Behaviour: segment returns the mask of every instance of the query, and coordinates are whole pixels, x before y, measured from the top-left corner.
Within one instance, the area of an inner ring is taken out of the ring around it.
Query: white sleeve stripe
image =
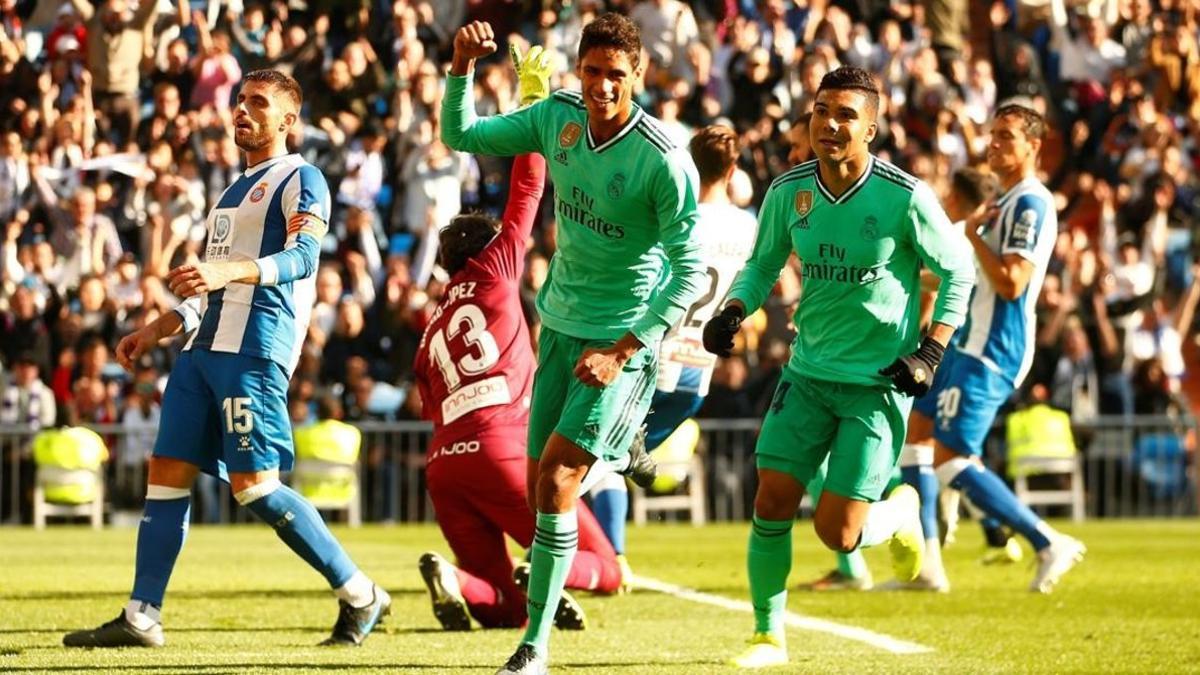
[[[254,263],[259,269],[259,281],[258,285],[265,286],[274,286],[278,283],[279,273],[278,267],[275,261],[268,257],[255,259]]]

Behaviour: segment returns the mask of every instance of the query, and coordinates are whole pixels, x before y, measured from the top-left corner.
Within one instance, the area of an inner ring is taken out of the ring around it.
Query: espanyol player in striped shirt
[[[227,478],[238,502],[273,527],[284,542],[329,582],[339,600],[339,616],[326,645],[358,645],[390,608],[390,597],[355,566],[311,504],[279,481],[279,472],[292,469],[293,451],[287,404],[288,379],[296,364],[314,300],[314,275],[329,216],[329,191],[322,173],[286,148],[287,133],[299,120],[302,95],[296,80],[275,70],[259,70],[245,76],[234,113],[235,141],[246,154],[247,170],[226,190],[208,216],[205,262],[175,268],[166,277],[173,292],[187,299],[176,309],[119,342],[116,359],[127,369],[160,340],[184,332],[192,333],[171,374],[164,396],[160,427],[150,464],[145,512],[138,533],[135,581],[128,605],[116,618],[95,629],[66,634],[64,645],[88,647],[163,646],[164,640],[160,617],[166,587],[187,531],[191,485],[200,471]]]
[[[1039,566],[1029,589],[1046,594],[1085,555],[1083,543],[1055,531],[1017,498],[1004,482],[980,461],[983,443],[1000,407],[1023,382],[1032,361],[1036,326],[1034,310],[1057,235],[1057,218],[1052,194],[1036,177],[1037,160],[1045,132],[1045,120],[1035,111],[1018,104],[1006,104],[996,111],[987,155],[990,168],[997,174],[1004,192],[996,204],[996,217],[978,231],[969,224],[965,231],[974,251],[979,273],[971,297],[967,321],[947,353],[929,392],[915,404],[900,462],[905,481],[917,488],[923,504],[922,519],[927,554],[920,577],[909,587],[945,591],[950,588],[940,561],[935,506],[939,483],[958,490],[981,511],[1023,535],[1038,553]]]

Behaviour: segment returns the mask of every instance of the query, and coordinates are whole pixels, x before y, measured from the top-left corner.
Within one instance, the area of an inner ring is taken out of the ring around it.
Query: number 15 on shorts
[[[248,397],[231,397],[223,399],[222,404],[226,433],[248,435],[253,430],[252,399]]]

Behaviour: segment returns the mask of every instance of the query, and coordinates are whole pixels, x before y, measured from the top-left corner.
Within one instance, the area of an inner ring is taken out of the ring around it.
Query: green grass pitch
[[[175,571],[165,610],[168,647],[161,650],[70,651],[60,646],[63,632],[110,620],[123,605],[132,578],[135,530],[92,530],[61,526],[42,532],[0,528],[0,673],[315,673],[348,672],[491,673],[509,656],[520,634],[510,630],[450,634],[438,631],[415,564],[423,550],[448,551],[436,528],[428,526],[370,527],[336,531],[361,567],[392,592],[395,601],[389,623],[357,650],[317,648],[335,619],[336,605],[318,575],[303,566],[266,527],[194,527]],[[895,655],[863,643],[818,632],[789,629],[790,668],[768,671],[837,673],[1200,672],[1200,520],[1102,522],[1061,526],[1087,543],[1090,554],[1052,596],[1037,596],[1025,590],[1033,572],[1026,564],[997,568],[979,566],[980,536],[972,523],[964,523],[961,541],[945,551],[954,591],[948,595],[867,593],[833,594],[790,593],[789,608],[798,613],[866,629],[933,648],[927,654]],[[733,673],[721,663],[742,646],[752,629],[751,615],[645,591],[618,597],[583,597],[591,625],[589,631],[553,635],[552,668],[563,673]],[[744,561],[746,524],[699,527],[665,525],[630,529],[630,558],[638,574],[735,599],[748,598]],[[831,567],[831,556],[820,549],[807,521],[797,523],[792,584],[811,578]],[[877,581],[888,578],[885,548],[867,553]]]

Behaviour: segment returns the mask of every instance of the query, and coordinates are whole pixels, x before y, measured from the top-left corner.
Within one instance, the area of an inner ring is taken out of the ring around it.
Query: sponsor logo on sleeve
[[[576,122],[572,121],[565,124],[560,131],[558,139],[560,147],[564,149],[572,147],[579,139],[582,134],[582,126]]]
[[[813,191],[809,190],[798,190],[795,195],[795,209],[797,214],[802,218],[807,217],[811,210],[813,203]]]

